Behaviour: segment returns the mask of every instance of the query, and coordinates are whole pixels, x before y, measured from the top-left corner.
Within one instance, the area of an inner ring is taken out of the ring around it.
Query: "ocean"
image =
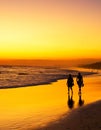
[[[69,97],[66,84],[66,79],[60,80],[57,79],[60,78],[66,78],[68,74],[68,73],[72,73],[75,77],[78,71],[55,67],[51,67],[33,66],[0,66],[1,77],[0,78],[2,85],[0,84],[2,88],[9,88],[7,89],[0,89],[0,130],[36,130],[36,129],[47,125],[52,122],[57,122],[58,120],[63,118],[69,114],[74,109],[101,99],[101,75],[97,74],[96,75],[84,76],[84,86],[82,89],[82,93],[80,96],[78,93],[78,87],[76,82],[76,78],[74,78],[73,94],[72,99],[74,103],[71,109],[68,104]],[[38,85],[38,87],[34,86],[36,85],[30,85],[35,83],[36,80],[36,84],[43,84],[47,81],[47,85]],[[58,81],[51,84],[48,84],[48,82],[52,82],[53,79]],[[81,72],[83,73],[83,75],[88,73],[86,72]],[[27,88],[23,85],[28,86],[26,85],[30,84]],[[80,102],[81,101],[84,103],[80,104]],[[13,88],[15,87],[20,87],[18,88]]]
[[[78,74],[77,73],[77,71],[66,69],[61,68],[57,67],[37,66],[16,66],[12,65],[14,66],[8,65],[1,65],[0,68],[0,88],[9,88],[22,87],[27,86],[38,85],[50,83],[54,81],[57,81],[59,79],[64,79],[68,77],[66,76],[70,73],[74,75]]]

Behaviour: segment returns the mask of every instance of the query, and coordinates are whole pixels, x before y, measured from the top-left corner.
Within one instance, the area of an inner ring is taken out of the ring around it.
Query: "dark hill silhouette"
[[[92,63],[93,64],[82,65],[81,67],[93,69],[101,69],[101,60],[100,62]]]

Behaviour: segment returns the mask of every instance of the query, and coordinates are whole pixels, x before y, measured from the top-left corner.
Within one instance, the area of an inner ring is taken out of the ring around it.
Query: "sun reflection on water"
[[[9,89],[0,90],[0,105],[1,103],[0,110],[0,128],[4,129],[11,128],[18,130],[32,127],[36,127],[39,125],[43,125],[48,123],[49,122],[57,119],[63,115],[67,113],[72,110],[68,107],[68,95],[66,83],[66,80],[58,80],[60,81],[47,85],[43,85],[32,87],[19,88]],[[99,76],[90,76],[84,78],[85,85],[82,89],[82,94],[78,93],[78,88],[76,84],[76,81],[73,90],[73,98],[72,96],[74,108],[76,108],[80,106],[85,105],[92,102],[100,99],[101,97],[101,79],[100,81],[101,77]]]

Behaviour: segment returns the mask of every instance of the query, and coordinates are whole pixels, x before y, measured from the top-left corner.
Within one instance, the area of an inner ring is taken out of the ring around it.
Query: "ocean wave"
[[[74,76],[79,72],[75,70],[64,69],[56,67],[47,67],[39,66],[41,67],[31,66],[9,66],[5,65],[7,66],[0,66],[0,87],[1,89],[8,88],[22,87],[26,86],[30,86],[34,85],[33,86],[37,85],[46,84],[56,81],[60,79],[66,79],[68,74],[70,73]]]

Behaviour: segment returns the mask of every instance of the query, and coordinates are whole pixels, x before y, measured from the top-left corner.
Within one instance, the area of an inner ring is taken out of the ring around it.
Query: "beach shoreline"
[[[101,82],[101,75],[97,74],[94,75],[84,76],[84,81],[85,85],[82,89],[82,93],[78,95],[78,87],[76,83],[76,78],[74,78],[74,82],[73,93],[72,99],[74,103],[72,108],[70,108],[68,103],[69,99],[69,94],[68,96],[67,89],[66,80],[58,80],[58,81],[51,84],[45,85],[40,85],[37,87],[31,86],[14,89],[5,89],[0,90],[1,105],[0,109],[1,113],[0,122],[0,129],[5,130],[5,129],[22,130],[71,130],[73,129],[69,129],[69,125],[71,124],[70,128],[72,128],[72,123],[76,122],[77,121],[79,112],[80,113],[84,113],[84,117],[83,119],[86,119],[90,117],[85,117],[85,111],[89,114],[91,113],[92,107],[91,106],[91,110],[87,111],[87,110],[80,110],[86,105],[94,102],[101,99],[101,86],[100,88]],[[79,127],[83,129],[80,130],[89,130],[83,125]],[[79,116],[79,120],[81,120],[76,123],[80,124],[84,124],[84,122],[78,123],[82,120],[80,117],[82,116]],[[96,110],[99,110],[94,107],[95,109],[92,113],[95,113]],[[80,106],[80,100],[84,102]],[[95,120],[98,117],[94,117]],[[75,115],[77,116],[75,118],[74,114]],[[97,130],[95,129],[90,129],[93,130]],[[95,122],[97,121],[93,121],[91,122]],[[67,127],[67,123],[69,124]],[[99,107],[97,108],[101,108],[101,107]]]
[[[16,88],[32,86],[36,86],[50,84],[54,82],[57,82],[58,80],[67,79],[68,74],[72,74],[74,78],[75,76],[76,78],[77,72],[78,74],[79,70],[68,69],[58,68],[57,69],[53,67],[47,68],[46,66],[45,68],[41,67],[36,69],[36,67],[31,67],[31,68],[27,66],[25,67],[16,67],[12,66],[14,67],[9,66],[5,68],[5,67],[2,66],[2,70],[3,69],[0,73],[0,89],[5,89]],[[80,71],[81,72],[83,76],[94,75],[92,74],[97,74],[96,72],[84,71]],[[21,71],[18,71],[19,70]]]
[[[101,105],[101,100],[99,100],[97,101],[92,103],[84,106],[83,107],[72,110],[69,114],[65,115],[63,116],[65,117],[62,117],[54,122],[52,122],[43,127],[32,129],[30,130],[101,130],[101,109],[100,111]]]

